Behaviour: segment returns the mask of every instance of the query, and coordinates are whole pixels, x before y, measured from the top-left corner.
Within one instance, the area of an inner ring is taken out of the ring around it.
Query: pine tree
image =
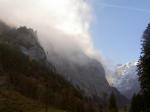
[[[143,103],[142,96],[138,94],[139,95],[135,95],[132,97],[131,104],[129,112],[140,112],[144,109],[142,109],[143,107]]]
[[[144,32],[142,40],[142,48],[141,55],[139,60],[138,69],[139,80],[141,85],[141,92],[143,96],[144,100],[143,98],[144,102],[144,108],[145,108],[144,110],[148,111],[149,108],[150,110],[150,23]]]
[[[132,97],[131,104],[129,112],[136,112],[137,111],[136,106],[137,108],[136,101],[136,97],[135,99],[136,95],[135,95]]]
[[[116,102],[116,98],[114,94],[115,93],[111,93],[109,100],[109,104],[108,108],[110,112],[118,112],[118,108]]]

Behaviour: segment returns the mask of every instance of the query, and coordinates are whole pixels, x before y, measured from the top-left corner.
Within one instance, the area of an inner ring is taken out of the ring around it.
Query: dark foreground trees
[[[144,105],[143,110],[146,111],[148,111],[150,108],[150,23],[144,32],[142,40],[142,49],[138,67],[138,72],[139,78],[141,85],[141,93],[143,97],[144,103],[143,101]]]
[[[109,103],[108,108],[110,112],[118,112],[118,106],[117,108],[116,98],[114,94],[115,93],[111,93],[109,100]]]
[[[143,101],[142,96],[138,94],[139,95],[134,95],[132,99],[130,108],[129,112],[141,112],[141,111],[143,107]]]
[[[141,54],[138,65],[137,68],[138,66],[138,74],[141,87],[141,89],[140,93],[136,96],[134,96],[132,100],[131,109],[130,107],[131,112],[150,112],[150,23],[144,32],[142,39],[142,43]]]

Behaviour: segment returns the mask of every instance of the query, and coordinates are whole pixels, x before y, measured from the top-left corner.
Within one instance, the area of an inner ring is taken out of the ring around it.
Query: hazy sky
[[[0,19],[1,19],[10,24],[13,24],[17,26],[24,25],[33,28],[38,31],[39,36],[40,40],[45,42],[42,46],[51,44],[52,42],[60,54],[61,53],[70,57],[78,52],[82,51],[89,56],[103,61],[103,57],[107,60],[112,62],[116,64],[125,63],[133,60],[137,60],[140,54],[140,39],[145,28],[150,21],[150,10],[149,3],[150,5],[150,0],[133,0],[0,0]]]
[[[93,17],[93,21],[91,29],[92,36],[94,41],[94,44],[102,53],[105,56],[110,60],[115,63],[126,63],[126,62],[138,59],[140,51],[140,39],[145,28],[150,21],[150,9],[149,4],[150,6],[150,0],[91,0],[92,8]]]

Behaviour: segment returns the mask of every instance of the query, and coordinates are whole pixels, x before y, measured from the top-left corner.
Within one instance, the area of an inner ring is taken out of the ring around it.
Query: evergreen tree
[[[143,96],[144,100],[143,98],[144,102],[144,108],[145,108],[144,110],[148,111],[149,108],[150,110],[150,23],[144,32],[142,40],[142,48],[141,55],[139,60],[138,69],[139,80],[141,85],[141,92]]]
[[[109,100],[109,107],[108,108],[110,112],[118,112],[118,110],[116,102],[116,98],[114,94],[115,93],[111,93]]]
[[[129,112],[141,112],[143,107],[143,103],[142,100],[143,102],[142,97],[141,95],[134,95],[132,98],[131,104]]]

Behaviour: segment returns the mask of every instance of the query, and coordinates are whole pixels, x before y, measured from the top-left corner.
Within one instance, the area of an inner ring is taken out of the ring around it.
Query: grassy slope
[[[48,112],[65,112],[67,111],[58,110],[53,108],[49,108]],[[45,112],[44,108],[43,110],[39,111],[40,112]]]
[[[42,105],[37,103],[38,102],[35,102],[32,100],[24,96],[23,96],[19,93],[15,91],[11,90],[1,89],[0,92],[0,112],[45,112],[45,110]],[[49,111],[47,112],[63,112],[65,111],[58,110],[53,108],[49,108]]]

